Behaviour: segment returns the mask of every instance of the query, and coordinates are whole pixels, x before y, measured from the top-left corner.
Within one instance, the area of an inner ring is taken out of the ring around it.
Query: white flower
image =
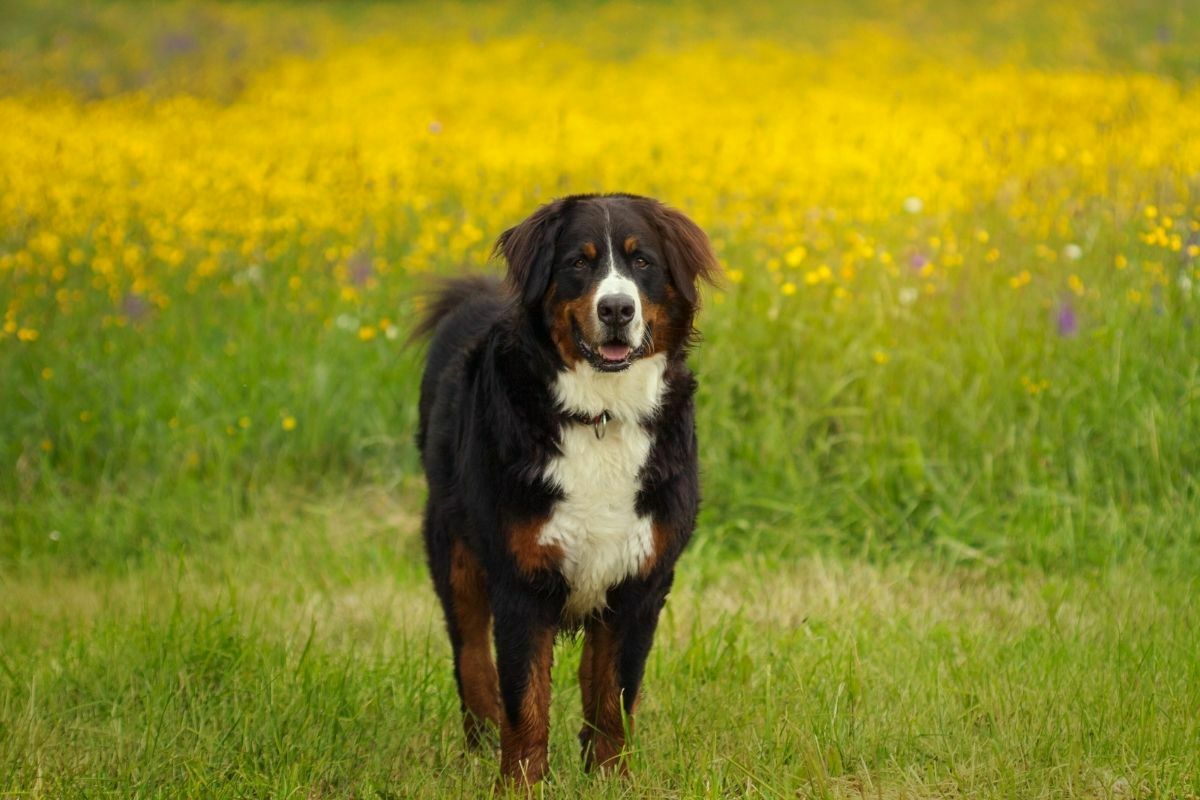
[[[923,201],[918,197],[914,196],[910,196],[903,201],[903,209],[910,214],[919,214],[923,209]]]
[[[61,535],[60,531],[56,530],[50,531],[48,536],[51,541],[57,542],[61,540]]]
[[[260,284],[262,281],[263,273],[261,265],[253,264],[246,269],[233,275],[234,284],[243,285],[247,283]]]
[[[901,305],[906,306],[912,305],[917,299],[919,295],[918,289],[914,287],[905,287],[900,290],[898,298]]]
[[[1193,280],[1185,273],[1180,273],[1178,280],[1178,286],[1181,291],[1185,293],[1190,293],[1193,287]]]
[[[359,326],[359,320],[355,317],[348,314],[340,314],[335,320],[335,325],[341,330],[358,332]]]
[[[1078,244],[1070,243],[1063,248],[1063,256],[1068,260],[1075,261],[1081,258],[1083,253],[1082,249]]]

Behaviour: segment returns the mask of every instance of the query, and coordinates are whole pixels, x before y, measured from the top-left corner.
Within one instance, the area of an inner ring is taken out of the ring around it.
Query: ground
[[[816,554],[782,562],[767,555],[717,557],[691,552],[667,610],[648,673],[629,782],[583,775],[574,737],[581,719],[575,673],[581,643],[563,640],[556,650],[550,794],[625,797],[1186,796],[1195,779],[1197,731],[1194,578],[1130,564],[1098,574],[1057,574],[969,562],[953,565],[906,558],[882,564]],[[5,579],[0,625],[6,644],[3,761],[7,784],[35,796],[115,795],[473,797],[487,792],[499,766],[495,754],[464,755],[447,645],[422,565],[411,499],[378,490],[327,500],[297,497],[241,525],[221,547],[180,559],[163,558],[116,576],[34,574]]]

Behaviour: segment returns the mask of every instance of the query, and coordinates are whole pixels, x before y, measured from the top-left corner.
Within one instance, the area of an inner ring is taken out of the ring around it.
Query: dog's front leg
[[[501,779],[531,784],[541,780],[547,769],[551,669],[557,618],[546,614],[545,600],[507,590],[498,600],[498,607],[494,608],[498,674],[503,705],[501,720]]]
[[[611,594],[612,608],[586,622],[584,647],[580,667],[581,692],[584,706],[584,726],[579,734],[586,768],[614,768],[623,774],[628,771],[624,756],[627,735],[632,735],[634,713],[646,662],[670,580],[670,576],[651,584],[628,584]]]
[[[632,726],[632,716],[624,713],[622,683],[619,670],[621,644],[615,620],[611,614],[591,619],[587,623],[579,674],[583,704],[584,724],[580,732],[580,740],[585,766],[590,770],[596,765],[625,767],[619,759],[624,747],[626,738],[626,723]]]

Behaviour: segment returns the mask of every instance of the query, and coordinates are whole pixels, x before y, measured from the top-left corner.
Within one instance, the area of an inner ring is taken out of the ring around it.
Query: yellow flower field
[[[354,309],[370,320],[403,312],[375,299],[399,275],[483,264],[495,235],[541,202],[564,192],[621,190],[657,195],[685,208],[713,233],[738,293],[748,285],[831,294],[844,306],[889,278],[910,277],[904,263],[917,249],[927,261],[915,276],[922,292],[946,290],[967,263],[1052,299],[1067,285],[1074,266],[1063,263],[1064,248],[1075,244],[1099,284],[1141,303],[1181,278],[1194,279],[1199,211],[1193,189],[1200,158],[1200,95],[1160,76],[1038,70],[980,62],[960,53],[944,58],[864,24],[823,53],[721,35],[664,48],[635,47],[615,58],[533,34],[474,39],[460,33],[430,40],[386,32],[360,41],[332,44],[316,58],[284,56],[256,73],[233,101],[131,92],[87,101],[52,88],[14,92],[1,100],[0,217],[6,221],[0,271],[5,277],[4,338],[30,344],[55,335],[56,319],[83,314],[103,325],[120,325],[166,311],[180,292],[225,297],[279,281],[294,291],[288,306],[332,324],[339,310]],[[1117,280],[1118,258],[1134,267]]]
[[[903,16],[842,17],[821,37],[771,6],[746,15],[693,8],[646,10],[623,4],[536,14],[524,21],[505,5],[360,9],[353,18],[315,8],[176,6],[143,20],[125,6],[107,7],[93,24],[127,33],[103,47],[64,34],[37,58],[6,52],[0,112],[1,361],[21,400],[7,406],[5,455],[28,490],[58,474],[86,484],[147,469],[199,475],[291,464],[295,472],[412,470],[410,394],[418,359],[400,346],[427,274],[486,269],[493,239],[540,203],[567,192],[620,190],[655,195],[688,211],[709,231],[726,270],[723,289],[711,295],[697,364],[704,374],[716,504],[758,520],[735,487],[756,474],[745,458],[764,459],[772,486],[756,502],[783,514],[773,497],[814,490],[848,470],[898,504],[944,509],[934,494],[956,484],[997,498],[1032,480],[1107,499],[1110,463],[1140,473],[1129,453],[1153,447],[1175,467],[1132,482],[1150,502],[1195,453],[1187,441],[1197,419],[1168,409],[1196,397],[1194,332],[1200,282],[1200,89],[1157,68],[1173,51],[1163,43],[1124,66],[1106,62],[1092,10],[1051,4],[1040,12],[1054,21],[1049,62],[1020,54],[1021,37],[986,50],[953,26],[916,36]],[[988,24],[1002,26],[1034,12],[1031,4],[991,10]],[[1103,404],[1084,387],[1098,381],[1118,390]],[[836,467],[802,455],[815,442]],[[972,477],[985,462],[993,475],[983,487]],[[957,413],[962,396],[976,397],[975,411]],[[1165,373],[1150,361],[1186,357]],[[1138,378],[1122,402],[1120,376]]]

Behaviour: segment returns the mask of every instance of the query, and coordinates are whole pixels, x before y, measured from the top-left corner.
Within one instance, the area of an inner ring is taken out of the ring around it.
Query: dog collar
[[[579,413],[570,413],[564,414],[567,418],[577,423],[591,426],[597,439],[603,439],[606,432],[606,428],[611,416],[607,410],[604,410],[597,415],[591,415]]]

